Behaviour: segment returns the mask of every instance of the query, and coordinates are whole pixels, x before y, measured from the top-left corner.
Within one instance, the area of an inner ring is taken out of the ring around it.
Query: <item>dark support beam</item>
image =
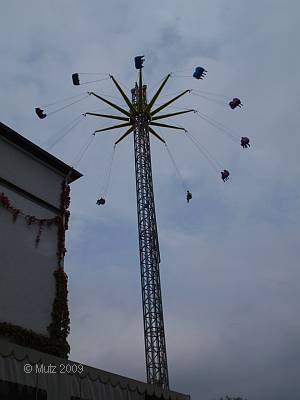
[[[106,131],[120,128],[124,127],[131,126],[131,123],[124,123],[126,124],[121,124],[106,128],[100,129],[95,131],[94,133],[102,132]]]
[[[162,105],[155,110],[150,113],[151,115],[152,116],[156,114],[160,111],[168,106],[181,97],[187,93],[191,92],[189,91],[191,90],[187,90],[185,91],[172,99]]]
[[[158,135],[149,125],[149,131],[158,139],[165,144],[166,144],[165,140],[164,139],[159,136],[161,135]]]
[[[131,102],[116,80],[111,74],[110,77],[113,81],[119,91],[129,108],[132,112],[133,114],[136,111]]]
[[[115,143],[116,146],[118,143],[119,143],[127,136],[132,132],[134,128],[132,127],[126,131]]]
[[[158,123],[154,122],[151,122],[150,125],[155,126],[163,127],[165,128],[169,128],[173,129],[182,130],[186,131],[186,129],[181,127],[169,125],[167,124]]]
[[[139,93],[138,100],[138,111],[141,112],[143,108],[143,91],[142,74],[142,69],[140,69],[139,72],[139,84],[138,89]]]
[[[163,81],[161,85],[153,97],[150,102],[147,106],[145,112],[149,112],[157,99],[161,92],[163,88],[167,82],[171,75],[172,74],[168,74],[166,78]]]
[[[175,116],[182,114],[191,112],[195,112],[195,110],[191,109],[189,110],[183,111],[171,113],[169,114],[165,114],[158,116],[152,118],[151,120],[153,121],[165,118],[167,118]]]
[[[125,121],[128,121],[129,123],[129,118],[122,117],[118,116],[103,114],[93,113],[87,112],[83,115],[89,115],[101,117],[113,119]]]
[[[98,95],[93,92],[89,92],[90,95],[93,95],[107,104],[116,109],[122,113],[130,117],[131,114],[127,111],[121,107]]]

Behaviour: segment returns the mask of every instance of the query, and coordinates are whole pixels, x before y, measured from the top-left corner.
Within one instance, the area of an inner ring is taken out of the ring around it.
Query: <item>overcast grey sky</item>
[[[195,107],[229,127],[238,135],[251,137],[251,148],[246,151],[219,131],[193,115],[178,117],[177,121],[198,138],[222,166],[230,170],[232,178],[224,185],[219,175],[182,133],[160,131],[167,141],[194,198],[187,206],[185,193],[163,146],[158,141],[152,140],[153,169],[158,225],[162,260],[161,273],[171,389],[191,394],[193,399],[213,400],[223,395],[242,396],[252,400],[300,399],[299,240],[299,92],[299,2],[270,0],[132,1],[22,1],[11,0],[1,4],[1,24],[0,47],[1,121],[39,145],[51,142],[59,130],[81,113],[105,107],[94,97],[43,120],[38,120],[33,108],[92,89],[96,92],[117,95],[110,80],[87,86],[72,87],[71,74],[78,71],[112,73],[130,90],[137,76],[133,61],[134,56],[144,54],[146,58],[144,72],[150,92],[169,71],[186,70],[185,75],[191,75],[195,66],[202,65],[208,72],[204,81],[172,77],[165,90],[164,95],[191,87],[241,98],[245,107],[237,110],[191,95],[179,101],[176,107]],[[71,359],[137,379],[145,379],[141,298],[138,251],[134,170],[132,137],[117,147],[109,194],[105,207],[96,207],[96,202],[114,140],[122,131],[97,135],[78,168],[85,176],[72,186],[71,223],[67,238],[66,270],[69,276],[71,322]],[[91,117],[49,151],[70,164],[95,129],[108,124]]]

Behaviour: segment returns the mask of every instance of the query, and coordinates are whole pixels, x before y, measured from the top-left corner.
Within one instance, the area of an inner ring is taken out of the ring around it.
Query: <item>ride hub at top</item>
[[[127,106],[126,109],[112,102],[101,95],[91,91],[75,100],[76,96],[71,96],[72,102],[57,109],[46,113],[43,108],[37,107],[35,111],[38,117],[43,120],[48,116],[64,109],[92,95],[112,108],[118,111],[119,115],[86,112],[61,134],[64,138],[86,115],[107,119],[118,120],[118,124],[94,131],[93,138],[98,133],[122,128],[126,130],[114,144],[111,161],[107,175],[108,183],[111,172],[113,156],[116,145],[126,138],[129,134],[133,133],[134,141],[135,169],[140,261],[145,350],[147,382],[169,390],[169,382],[166,345],[160,279],[160,255],[156,219],[151,162],[150,139],[150,134],[164,144],[178,174],[182,178],[179,170],[165,140],[157,133],[156,128],[164,128],[183,131],[206,159],[210,162],[211,166],[219,172],[223,166],[199,143],[199,139],[180,126],[165,124],[162,120],[191,112],[229,136],[234,142],[239,141],[239,137],[221,123],[194,109],[187,109],[176,112],[160,113],[184,95],[191,93],[211,101],[220,95],[193,89],[186,89],[160,106],[155,105],[171,74],[165,77],[153,97],[148,102],[147,93],[147,87],[143,82],[142,70],[145,56],[137,56],[134,60],[135,67],[139,72],[138,80],[131,92],[131,99],[127,96],[114,76],[87,82],[81,80],[82,73],[74,73],[71,78],[75,86],[111,79]],[[202,67],[198,66],[191,77],[200,80],[204,78],[207,71]],[[242,106],[240,99],[234,98],[228,103],[231,110]],[[244,150],[250,146],[249,137],[243,136],[240,143]],[[220,176],[225,183],[228,179],[230,174],[227,169],[223,169]],[[185,185],[187,204],[192,200],[192,194]],[[101,197],[97,201],[98,206],[106,203],[105,198]],[[43,106],[49,108],[63,101],[59,101]],[[88,147],[85,147],[80,157],[81,158]],[[223,105],[219,98],[216,102]],[[107,193],[108,184],[105,189]]]

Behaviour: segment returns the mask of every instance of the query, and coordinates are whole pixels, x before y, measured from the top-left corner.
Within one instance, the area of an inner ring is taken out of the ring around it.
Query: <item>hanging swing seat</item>
[[[236,107],[240,107],[242,106],[241,101],[239,98],[233,98],[233,100],[229,102],[229,105],[231,109],[235,109]]]
[[[134,60],[135,64],[135,68],[137,69],[139,69],[143,68],[144,56],[137,56],[137,58],[136,56]]]
[[[37,107],[36,109],[35,107],[35,111],[38,116],[40,119],[44,119],[47,115],[48,114],[45,114],[43,109]]]
[[[243,148],[247,148],[250,147],[250,139],[247,137],[242,137],[241,140],[241,145]]]
[[[188,204],[189,202],[192,198],[192,195],[190,191],[188,189],[187,192],[187,196],[186,197]]]
[[[225,170],[221,172],[222,179],[224,182],[228,180],[229,178],[230,173],[229,172],[228,170]]]
[[[73,83],[75,86],[80,85],[79,76],[79,74],[78,73],[74,73],[73,75],[72,73],[72,79]]]
[[[104,205],[105,203],[105,199],[101,197],[101,198],[97,200],[96,204],[99,205]]]
[[[199,79],[203,79],[204,75],[205,76],[207,71],[202,67],[198,66],[195,70],[193,74],[193,77],[199,80]]]

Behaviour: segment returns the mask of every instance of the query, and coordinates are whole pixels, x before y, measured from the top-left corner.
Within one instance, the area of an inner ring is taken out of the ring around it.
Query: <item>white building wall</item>
[[[1,138],[0,139],[0,177],[7,180],[23,189],[48,202],[57,207],[59,207],[60,200],[61,184],[63,177],[56,171],[42,162],[36,159],[28,153]]]
[[[53,274],[58,265],[57,254],[58,229],[56,224],[50,227],[44,226],[39,245],[35,247],[35,241],[39,228],[37,224],[28,226],[23,216],[19,215],[16,222],[13,222],[12,214],[0,205],[0,322],[7,322],[32,330],[37,333],[47,334],[47,327],[51,321],[52,306],[55,294],[55,280]],[[20,150],[13,145],[0,140],[0,177],[16,185],[55,206],[59,207],[62,182],[63,178],[60,174],[43,163]],[[32,215],[38,218],[53,218],[58,214],[19,193],[0,184],[0,193],[4,193],[9,199],[12,205],[26,214]]]

